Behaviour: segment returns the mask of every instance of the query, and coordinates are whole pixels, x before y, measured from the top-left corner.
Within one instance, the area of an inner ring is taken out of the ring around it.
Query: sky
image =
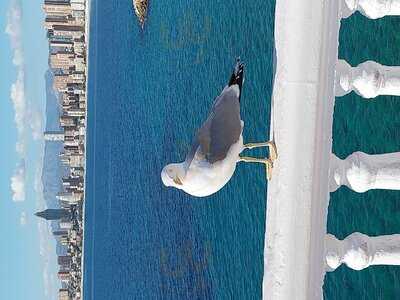
[[[0,232],[2,239],[0,250],[0,287],[3,299],[23,300],[28,299],[55,299],[58,283],[56,276],[55,240],[52,238],[47,224],[33,215],[36,211],[44,208],[41,178],[44,145],[42,137],[42,132],[45,125],[45,81],[44,76],[47,69],[48,45],[43,24],[42,0],[0,0],[0,135],[1,139],[0,156]]]

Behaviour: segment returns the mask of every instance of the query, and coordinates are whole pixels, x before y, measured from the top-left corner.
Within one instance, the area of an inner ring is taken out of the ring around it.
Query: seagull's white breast
[[[195,156],[189,168],[183,181],[183,186],[179,187],[186,192],[194,196],[201,197],[207,196],[215,193],[221,189],[231,178],[235,170],[239,158],[239,154],[243,151],[243,138],[241,133],[238,141],[232,145],[224,159],[213,164],[209,163],[196,152]]]

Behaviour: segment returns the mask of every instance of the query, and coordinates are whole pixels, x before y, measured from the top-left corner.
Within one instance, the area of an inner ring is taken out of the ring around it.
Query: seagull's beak
[[[177,175],[174,179],[174,182],[179,185],[183,185],[183,184],[179,177]]]

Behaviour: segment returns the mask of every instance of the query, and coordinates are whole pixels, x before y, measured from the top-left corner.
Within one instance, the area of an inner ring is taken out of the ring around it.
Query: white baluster
[[[400,67],[396,66],[384,66],[372,61],[367,61],[355,67],[351,67],[345,60],[338,60],[336,65],[335,82],[335,93],[338,97],[343,96],[353,91],[365,98],[373,98],[380,95],[393,95],[400,96]]]
[[[333,153],[330,162],[330,178],[329,187],[331,192],[337,190],[340,186],[344,185],[355,191],[360,193],[365,192],[371,189],[383,189],[400,190],[400,152],[386,154],[370,155],[360,152],[355,152],[349,156],[344,160],[339,159]]]
[[[373,265],[400,265],[400,234],[386,235],[384,236],[370,237],[364,234],[356,232],[347,237],[343,240],[339,240],[334,236],[330,234],[327,235],[325,241],[325,248],[327,271],[333,271],[339,267],[343,262],[350,268],[356,270],[361,270]]]
[[[343,18],[346,18],[353,14],[356,11],[358,11],[365,16],[371,19],[375,19],[383,17],[389,15],[400,15],[400,0],[340,0],[342,5],[341,9]]]

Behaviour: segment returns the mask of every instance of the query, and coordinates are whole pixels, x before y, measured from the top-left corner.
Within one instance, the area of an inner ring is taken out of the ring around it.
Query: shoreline
[[[87,125],[88,121],[88,104],[89,100],[88,93],[89,61],[90,41],[90,29],[91,13],[90,15],[91,1],[93,0],[85,0],[85,30],[86,60],[86,69],[85,73],[86,81],[85,91],[86,95],[85,121],[85,132],[84,168],[84,195],[83,197],[84,201],[82,207],[82,230],[83,234],[82,243],[82,251],[81,270],[82,274],[81,281],[81,300],[85,299],[84,298],[84,282],[85,266],[84,262],[85,256],[85,235],[86,197],[86,180],[87,168],[86,170],[87,162],[87,137],[88,129]]]

